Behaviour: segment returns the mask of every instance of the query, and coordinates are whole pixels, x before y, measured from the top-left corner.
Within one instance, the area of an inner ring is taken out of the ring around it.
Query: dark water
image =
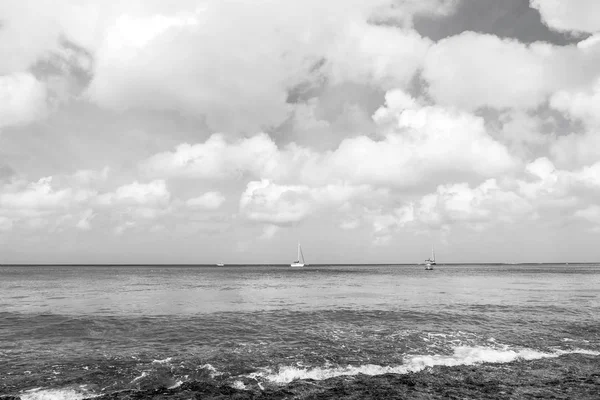
[[[422,266],[310,266],[300,270],[282,266],[183,267],[157,266],[8,266],[0,267],[0,394],[20,395],[22,399],[72,399],[129,388],[173,387],[190,380],[212,379],[241,389],[250,385],[284,384],[296,379],[322,379],[343,375],[397,373],[401,374],[436,365],[478,365],[482,363],[511,363],[523,359],[558,358],[577,352],[600,358],[600,265],[581,265],[465,265],[439,266],[433,271],[425,271]]]

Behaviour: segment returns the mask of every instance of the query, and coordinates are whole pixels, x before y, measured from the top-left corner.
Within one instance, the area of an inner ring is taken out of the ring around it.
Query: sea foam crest
[[[209,371],[209,376],[212,378],[214,378],[223,374],[223,373],[218,371],[215,367],[208,363],[207,364],[201,365],[200,364],[199,368],[204,369]]]
[[[19,394],[20,400],[80,400],[84,398],[92,398],[98,396],[86,391],[77,390],[72,388],[65,388],[63,389],[37,389],[29,390]]]
[[[369,375],[380,375],[388,373],[402,374],[420,371],[428,367],[439,366],[447,366],[470,365],[482,363],[508,363],[519,359],[528,360],[557,357],[566,354],[575,354],[600,355],[600,352],[585,350],[560,350],[550,353],[542,352],[531,349],[503,350],[485,347],[475,347],[461,346],[454,349],[453,355],[418,355],[405,357],[403,364],[398,366],[383,366],[371,364],[356,366],[329,368],[317,368],[303,369],[292,367],[281,367],[277,373],[266,373],[260,372],[253,375],[275,383],[283,384],[300,379],[322,380],[338,376],[345,376],[362,374]]]
[[[171,362],[172,361],[172,357],[167,357],[167,358],[160,360],[156,359],[152,361],[152,364],[166,364]]]

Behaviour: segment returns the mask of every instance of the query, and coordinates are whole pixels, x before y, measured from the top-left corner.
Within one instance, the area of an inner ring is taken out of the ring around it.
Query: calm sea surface
[[[436,365],[455,365],[535,359],[579,352],[600,357],[600,265],[440,265],[433,271],[425,271],[422,266],[309,266],[299,270],[284,266],[0,266],[0,394],[16,394],[24,398],[75,398],[127,388],[170,387],[198,378],[226,381],[238,389],[249,384],[282,384],[302,378],[323,379],[339,375],[405,373]]]

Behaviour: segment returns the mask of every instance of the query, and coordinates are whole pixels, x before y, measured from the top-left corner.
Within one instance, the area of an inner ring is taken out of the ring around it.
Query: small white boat
[[[305,266],[305,262],[302,251],[300,243],[298,243],[298,249],[297,260],[290,264],[291,267],[303,267]]]
[[[218,263],[215,265],[220,267],[224,266],[224,263]]]
[[[425,269],[428,270],[432,270],[434,269],[433,266],[436,265],[434,248],[432,245],[432,254],[430,258],[425,260]]]

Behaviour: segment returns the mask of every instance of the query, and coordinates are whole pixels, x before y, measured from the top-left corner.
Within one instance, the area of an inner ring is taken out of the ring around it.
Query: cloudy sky
[[[600,257],[600,6],[599,0],[182,0],[173,3],[161,0],[5,0],[0,3],[0,262],[77,262],[289,263],[295,258],[296,242],[301,241],[308,263],[421,262],[435,243],[439,262],[599,261]]]

